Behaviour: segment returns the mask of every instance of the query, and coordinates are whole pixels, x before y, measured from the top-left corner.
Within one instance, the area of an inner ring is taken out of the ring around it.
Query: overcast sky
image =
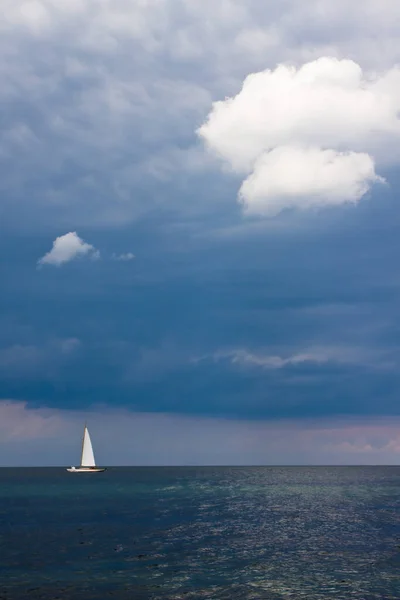
[[[285,0],[0,0],[0,254],[0,465],[77,464],[84,419],[88,420],[98,461],[105,464],[394,464],[400,463],[400,252],[398,187],[400,180],[400,2],[389,0]]]

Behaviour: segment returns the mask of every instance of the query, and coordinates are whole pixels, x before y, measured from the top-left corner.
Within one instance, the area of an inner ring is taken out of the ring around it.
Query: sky
[[[88,422],[98,463],[107,465],[290,464],[398,464],[400,460],[400,278],[398,273],[400,210],[397,191],[400,181],[400,6],[397,0],[312,0],[305,3],[289,0],[121,0],[0,0],[0,362],[0,465],[77,465],[84,420]]]

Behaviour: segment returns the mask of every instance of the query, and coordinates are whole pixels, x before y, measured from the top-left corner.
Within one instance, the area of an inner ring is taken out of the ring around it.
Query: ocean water
[[[136,599],[229,599],[306,600],[343,599],[400,599],[400,467],[282,467],[222,468],[113,468],[102,474],[70,474],[62,469],[0,469],[0,599]]]

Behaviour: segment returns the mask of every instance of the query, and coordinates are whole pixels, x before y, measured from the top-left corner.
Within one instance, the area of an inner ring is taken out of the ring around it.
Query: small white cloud
[[[400,69],[395,67],[384,73],[372,75],[365,74],[357,63],[351,60],[340,60],[330,57],[323,57],[297,68],[280,64],[276,69],[250,74],[245,80],[241,90],[236,96],[214,103],[206,121],[197,132],[212,153],[227,163],[233,171],[245,177],[239,193],[239,200],[249,213],[275,215],[289,206],[305,208],[356,202],[367,192],[373,183],[384,181],[375,172],[375,163],[387,163],[393,160],[400,141]]]
[[[113,260],[122,261],[130,261],[135,259],[135,255],[133,253],[129,252],[127,253],[123,253],[119,255],[115,254],[112,255]]]
[[[53,244],[52,249],[40,259],[39,258],[38,265],[40,266],[48,264],[49,265],[59,266],[68,262],[80,256],[89,256],[93,259],[97,259],[100,257],[100,253],[91,245],[85,242],[78,236],[76,232],[70,232],[62,236],[57,237]]]

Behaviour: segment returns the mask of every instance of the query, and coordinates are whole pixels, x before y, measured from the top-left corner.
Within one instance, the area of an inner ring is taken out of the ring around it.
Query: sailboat
[[[85,424],[83,437],[82,441],[82,445],[81,460],[80,467],[72,467],[65,469],[69,472],[77,473],[84,472],[104,472],[107,468],[102,468],[96,467],[92,444],[87,426]]]

